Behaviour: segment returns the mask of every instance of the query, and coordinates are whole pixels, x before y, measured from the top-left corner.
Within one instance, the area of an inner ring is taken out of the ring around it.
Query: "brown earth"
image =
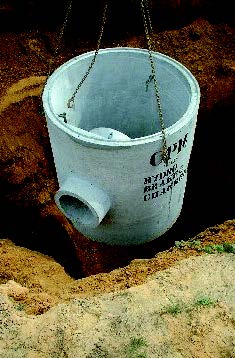
[[[199,82],[202,94],[199,116],[199,131],[201,123],[207,119],[208,125],[203,130],[202,153],[197,147],[190,164],[200,161],[193,173],[202,167],[209,186],[203,191],[204,181],[198,181],[197,186],[191,181],[186,195],[181,224],[176,224],[169,235],[139,247],[112,247],[92,242],[78,233],[56,208],[53,199],[57,184],[45,120],[40,108],[40,96],[48,70],[48,63],[56,43],[57,33],[48,31],[12,32],[0,34],[1,67],[0,72],[0,117],[1,121],[0,138],[0,185],[2,208],[0,230],[2,239],[0,243],[0,273],[1,293],[5,296],[11,297],[13,308],[31,315],[40,315],[57,304],[76,298],[86,297],[108,292],[121,290],[144,283],[147,276],[175,265],[180,260],[194,256],[202,255],[201,251],[188,247],[184,249],[172,248],[174,241],[191,237],[202,228],[234,218],[234,203],[232,202],[235,176],[231,167],[234,157],[233,150],[234,126],[231,113],[234,113],[234,29],[226,24],[211,24],[203,19],[199,19],[180,29],[160,32],[154,35],[157,50],[173,57],[188,67]],[[202,240],[202,246],[235,241],[234,220],[230,220],[221,225],[213,226],[197,236],[197,240]],[[60,52],[54,62],[55,67],[74,56],[86,51],[93,50],[96,44],[83,38],[76,39],[70,38],[67,46],[64,42]],[[106,39],[103,47],[120,46],[145,47],[144,37],[131,35],[117,40]],[[217,352],[213,355],[208,347],[207,354],[200,353],[200,337],[197,349],[184,357],[235,357],[231,338],[229,348],[224,348],[221,354]],[[220,145],[217,151],[211,150],[210,145],[218,142],[217,136],[212,142],[215,127],[219,136]],[[176,327],[182,328],[178,320],[171,324],[171,334],[176,336],[180,334]],[[225,311],[218,326],[218,331],[227,325]],[[71,277],[64,271],[63,267],[75,277],[92,276],[77,280]],[[195,199],[199,196],[203,197],[203,202],[195,206]],[[213,307],[208,317],[213,317]],[[211,176],[206,177],[207,172],[212,171]],[[176,357],[176,355],[164,355],[159,356]],[[199,226],[197,216],[202,220]],[[207,193],[211,188],[211,196]],[[207,118],[209,112],[213,115]],[[201,191],[195,191],[198,186]]]
[[[73,279],[64,271],[63,267],[50,257],[32,251],[22,247],[16,246],[10,240],[0,240],[0,285],[0,292],[4,293],[13,298],[17,304],[21,303],[27,313],[36,315],[43,313],[56,304],[70,300],[74,298],[83,298],[105,293],[121,291],[133,286],[141,285],[145,282],[147,277],[153,275],[155,272],[163,270],[175,265],[178,261],[195,256],[205,255],[205,252],[189,246],[182,248],[173,247],[166,251],[159,253],[154,257],[150,259],[134,259],[128,266],[114,270],[109,273],[102,273],[77,280]],[[196,240],[200,241],[202,247],[227,243],[235,244],[235,220],[230,220],[223,224],[212,227],[199,234],[191,241]]]
[[[61,266],[51,258],[15,245],[7,240],[0,240],[1,271],[0,294],[0,357],[9,358],[22,357],[43,358],[47,357],[116,358],[166,358],[235,358],[235,287],[234,283],[235,263],[235,220],[208,229],[193,240],[182,243],[180,249],[175,247],[166,252],[162,252],[150,260],[133,260],[128,267],[115,270],[106,274],[100,274],[79,280],[73,279],[66,274]],[[202,246],[208,253],[212,243],[217,245],[213,254],[207,254],[203,251],[197,251]],[[222,243],[231,253],[218,253]]]
[[[199,19],[184,27],[177,30],[159,32],[153,36],[158,50],[178,60],[188,67],[199,82],[202,95],[192,161],[190,165],[188,183],[183,210],[180,219],[167,234],[157,240],[138,247],[112,247],[90,241],[78,233],[63,216],[56,207],[53,199],[57,184],[45,119],[40,106],[40,96],[48,69],[48,62],[52,55],[52,49],[56,44],[56,32],[35,31],[24,33],[1,33],[1,57],[0,88],[1,94],[0,113],[1,123],[0,132],[1,138],[0,185],[3,210],[0,230],[3,236],[11,239],[18,244],[51,255],[65,267],[67,271],[76,277],[82,277],[101,272],[108,272],[113,269],[127,264],[134,258],[150,258],[156,253],[169,247],[178,239],[186,239],[207,227],[234,217],[234,205],[231,199],[233,195],[235,172],[227,169],[233,159],[233,147],[234,125],[232,118],[234,99],[234,29],[226,24],[214,25],[203,19]],[[54,63],[55,67],[72,57],[95,48],[95,43],[79,38],[66,38]],[[104,47],[119,46],[145,47],[144,36],[126,38],[121,38],[116,42],[105,39]],[[220,146],[216,149],[217,136],[220,136]],[[197,198],[204,197],[203,206]],[[222,128],[226,120],[226,129]]]

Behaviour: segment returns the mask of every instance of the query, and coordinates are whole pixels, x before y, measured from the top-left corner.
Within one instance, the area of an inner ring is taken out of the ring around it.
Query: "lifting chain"
[[[166,139],[165,128],[161,104],[159,93],[159,89],[157,80],[156,76],[156,72],[155,65],[153,59],[152,52],[155,51],[155,47],[153,39],[153,30],[150,13],[149,6],[149,0],[140,0],[141,9],[144,25],[145,34],[148,46],[149,59],[150,61],[152,74],[149,76],[149,80],[146,83],[146,90],[147,90],[149,83],[153,80],[155,91],[157,108],[158,110],[163,142],[162,157],[165,164],[168,165],[168,156]],[[74,105],[75,96],[88,76],[94,65],[99,51],[106,21],[108,5],[108,0],[104,7],[102,19],[100,32],[96,49],[92,60],[85,74],[80,82],[75,89],[72,95],[69,99],[67,103],[67,108],[72,108]],[[52,57],[49,62],[49,68],[46,83],[51,73],[54,62],[55,57],[57,56],[64,32],[67,25],[70,14],[71,13],[73,0],[69,0],[67,9],[64,21],[59,34],[57,44]],[[64,122],[67,124],[66,113],[62,113],[64,114],[58,115],[64,118]]]
[[[168,165],[168,155],[166,137],[165,130],[165,126],[163,116],[162,109],[159,92],[159,88],[156,76],[156,72],[155,65],[153,59],[152,53],[155,49],[155,45],[153,39],[153,29],[150,15],[149,6],[148,0],[140,0],[141,9],[144,25],[145,34],[148,46],[148,51],[152,74],[150,75],[149,79],[146,83],[146,90],[151,80],[153,80],[155,92],[157,109],[158,109],[159,119],[161,129],[163,145],[162,152],[162,158],[165,164]]]
[[[55,50],[53,51],[53,55],[49,61],[49,67],[47,75],[47,80],[51,74],[53,65],[56,57],[57,57],[63,36],[64,36],[64,32],[68,22],[70,14],[71,14],[73,0],[69,0],[65,16],[64,21],[61,28],[59,33],[57,42]]]
[[[108,2],[107,2],[104,7],[102,20],[100,33],[99,35],[97,47],[95,51],[95,53],[90,65],[86,73],[76,88],[73,94],[67,103],[68,108],[72,108],[74,104],[74,100],[76,95],[78,91],[89,74],[96,60],[99,51],[102,38],[106,21],[107,10],[108,6]],[[68,22],[71,12],[72,8],[73,0],[69,0],[64,20],[58,36],[58,39],[55,50],[54,49],[53,54],[49,61],[49,68],[46,77],[45,86],[48,79],[52,72],[55,59],[57,57],[66,26],[67,26]],[[66,114],[65,112],[59,115],[59,116],[63,118],[65,123],[67,123]]]
[[[64,21],[61,28],[59,33],[58,38],[55,49],[54,48],[53,53],[51,57],[48,62],[48,70],[46,75],[46,79],[44,85],[44,89],[50,76],[53,70],[55,59],[57,57],[63,36],[64,36],[64,32],[68,22],[70,14],[71,14],[73,0],[69,0],[68,3],[65,16]],[[64,118],[65,123],[67,123],[66,116],[66,115],[64,112],[63,115],[58,115]],[[40,111],[42,111],[42,113],[44,113],[43,108],[42,101]],[[42,96],[41,94],[41,98],[42,100]],[[43,89],[42,92],[43,94]]]
[[[68,108],[72,108],[74,105],[75,96],[88,76],[91,70],[94,65],[99,51],[102,38],[106,21],[108,4],[107,2],[104,7],[102,19],[100,32],[98,40],[97,47],[95,51],[94,56],[87,70],[87,71],[80,82],[77,86],[74,92],[71,97],[68,101],[67,104]]]

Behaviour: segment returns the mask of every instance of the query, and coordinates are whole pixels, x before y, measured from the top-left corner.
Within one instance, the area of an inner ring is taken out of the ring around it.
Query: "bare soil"
[[[15,245],[10,240],[0,240],[0,284],[6,284],[2,286],[0,292],[3,292],[14,298],[18,303],[22,303],[26,312],[35,315],[43,313],[56,304],[60,302],[68,301],[74,298],[83,298],[110,292],[116,292],[145,283],[147,277],[175,265],[177,262],[190,257],[205,255],[205,251],[200,251],[192,247],[178,248],[174,246],[168,250],[159,253],[154,257],[150,259],[136,259],[131,261],[129,265],[112,271],[108,273],[102,273],[94,275],[78,280],[73,279],[65,272],[63,267],[50,257]],[[212,227],[197,235],[193,240],[199,240],[202,247],[227,243],[235,244],[235,220],[230,220],[223,224]]]
[[[57,304],[75,299],[123,290],[144,283],[150,274],[173,267],[179,260],[206,254],[192,248],[180,249],[172,246],[176,240],[187,239],[209,226],[207,230],[197,236],[203,246],[235,242],[234,221],[234,204],[234,187],[235,173],[232,164],[234,160],[234,74],[235,70],[234,55],[234,29],[226,24],[212,24],[201,18],[180,29],[160,32],[154,35],[157,50],[173,57],[188,67],[199,82],[202,95],[196,137],[190,165],[188,183],[183,211],[178,221],[168,233],[157,240],[138,247],[112,247],[92,242],[78,233],[56,208],[53,198],[57,187],[56,177],[44,115],[41,110],[40,97],[48,71],[48,66],[58,34],[52,31],[10,32],[0,34],[0,93],[1,97],[0,108],[0,187],[2,207],[0,230],[2,239],[0,243],[0,292],[11,299],[7,304],[27,315],[42,315]],[[216,308],[194,317],[195,331],[183,347],[178,343],[184,353],[189,347],[191,353],[182,355],[167,352],[166,347],[169,342],[160,349],[159,357],[235,357],[232,322],[228,320],[228,307],[222,305],[222,314]],[[75,55],[94,49],[96,43],[86,38],[66,38],[54,63],[55,68]],[[198,326],[206,328],[205,321],[215,315],[222,317],[217,322],[217,331],[225,332],[218,337],[224,342],[229,324],[229,342],[214,350],[213,334],[206,343],[205,332],[197,332],[197,320],[205,323]],[[117,39],[105,39],[103,47],[122,46],[145,47],[144,37],[130,35]],[[178,337],[188,330],[185,315],[181,321],[168,316],[170,337]],[[99,351],[96,345],[96,353],[88,357],[106,357],[111,355],[98,355]],[[41,341],[45,348],[48,337]],[[46,357],[39,353],[30,357]]]
[[[235,172],[231,166],[233,159],[233,141],[235,130],[233,118],[234,108],[234,28],[226,24],[212,24],[200,18],[190,24],[177,30],[157,32],[154,36],[156,49],[176,59],[188,67],[198,80],[201,90],[201,101],[198,122],[192,156],[189,166],[188,181],[182,213],[176,224],[162,237],[150,243],[136,247],[114,247],[92,242],[77,232],[63,216],[55,206],[53,197],[57,189],[57,180],[47,130],[45,117],[42,112],[40,96],[48,70],[54,47],[56,46],[57,33],[44,31],[20,32],[6,32],[1,34],[0,49],[1,53],[0,88],[1,97],[0,108],[1,125],[0,130],[1,171],[0,178],[1,197],[3,209],[0,231],[3,237],[9,238],[17,244],[52,256],[65,267],[66,271],[78,278],[101,272],[108,272],[115,268],[126,265],[134,258],[151,258],[155,254],[172,246],[175,240],[189,238],[206,228],[234,217],[234,205],[233,200]],[[55,68],[65,61],[76,55],[95,48],[95,41],[71,36],[65,38],[53,66]],[[103,47],[122,46],[146,47],[144,36],[129,35],[115,40],[111,38],[104,40]]]
[[[15,245],[7,240],[0,240],[1,271],[0,294],[0,357],[31,357],[35,358],[54,357],[83,357],[90,358],[103,357],[108,358],[121,357],[130,358],[139,357],[152,358],[156,357],[163,358],[207,358],[235,357],[235,290],[234,281],[235,265],[234,252],[235,220],[208,229],[193,240],[187,242],[180,249],[175,247],[166,252],[162,252],[150,260],[134,260],[126,267],[80,280],[73,279],[66,274],[61,266],[51,258]],[[195,244],[207,249],[216,243],[217,250],[225,241],[230,244],[231,253],[216,253],[208,254],[191,247]]]

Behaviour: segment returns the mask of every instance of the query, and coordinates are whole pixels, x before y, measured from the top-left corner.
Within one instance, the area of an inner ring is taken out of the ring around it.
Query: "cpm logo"
[[[187,144],[188,134],[187,132],[183,138],[179,139],[179,141],[173,144],[167,148],[168,162],[171,158],[172,160],[172,153],[177,154],[181,152],[183,148],[185,148]],[[150,164],[153,166],[157,166],[162,160],[161,156],[161,152],[157,151],[151,156],[150,160]]]

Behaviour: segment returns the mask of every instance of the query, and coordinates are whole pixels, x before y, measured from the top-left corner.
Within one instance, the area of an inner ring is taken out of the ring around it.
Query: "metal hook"
[[[65,112],[61,114],[58,114],[58,116],[63,118],[65,124],[66,122],[67,124],[66,113]]]
[[[146,82],[146,93],[148,91],[148,87],[151,82],[154,78],[155,77],[151,74]]]

